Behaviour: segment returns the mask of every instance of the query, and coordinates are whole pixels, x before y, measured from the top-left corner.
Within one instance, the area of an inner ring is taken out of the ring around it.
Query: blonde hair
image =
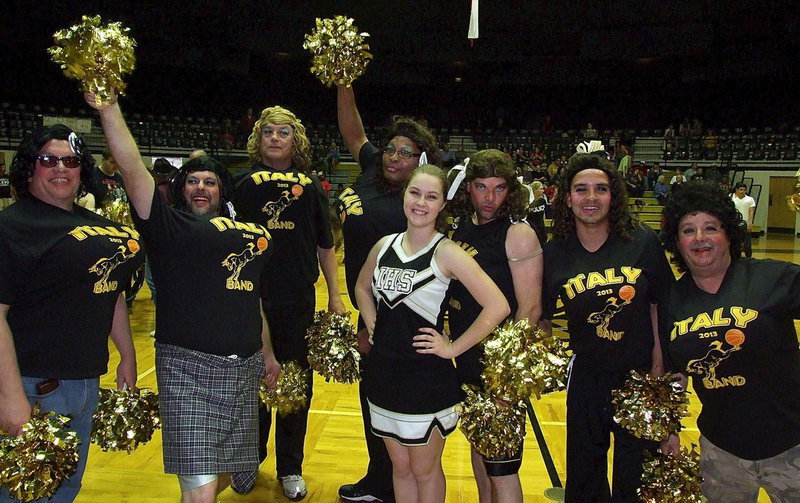
[[[287,124],[291,126],[293,130],[293,148],[292,160],[296,169],[307,172],[311,166],[310,143],[306,134],[306,128],[298,118],[289,110],[279,106],[265,108],[262,112],[259,119],[255,123],[252,132],[247,141],[247,149],[251,163],[259,163],[263,162],[259,149],[260,143],[262,137],[261,130],[264,125],[269,123],[274,124]]]
[[[542,182],[537,180],[538,181],[534,181],[529,184],[530,187],[533,191],[538,190],[543,190],[544,186]]]

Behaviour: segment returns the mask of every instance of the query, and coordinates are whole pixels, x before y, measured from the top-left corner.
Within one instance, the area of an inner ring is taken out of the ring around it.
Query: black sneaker
[[[376,495],[370,493],[370,491],[357,484],[345,484],[340,487],[338,492],[340,499],[351,502],[383,502],[382,498]]]

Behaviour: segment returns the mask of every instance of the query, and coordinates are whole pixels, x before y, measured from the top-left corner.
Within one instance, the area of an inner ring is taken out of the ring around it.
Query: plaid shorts
[[[182,475],[217,474],[258,469],[258,415],[257,411],[259,383],[264,374],[264,361],[260,350],[249,357],[229,357],[214,355],[170,345],[156,343],[156,371],[159,393],[159,401],[163,432],[163,452],[165,472]]]

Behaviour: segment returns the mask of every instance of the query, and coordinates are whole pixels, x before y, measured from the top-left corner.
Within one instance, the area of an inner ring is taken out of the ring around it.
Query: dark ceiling
[[[105,20],[123,21],[137,41],[138,68],[130,80],[129,97],[133,107],[161,107],[175,114],[188,106],[208,115],[236,114],[241,108],[279,101],[326,118],[333,118],[333,91],[326,91],[308,72],[309,54],[302,49],[303,35],[313,28],[315,18],[343,14],[354,18],[359,28],[371,34],[369,42],[375,58],[357,85],[359,96],[385,104],[379,114],[402,111],[457,120],[460,111],[485,106],[508,116],[558,114],[564,109],[583,110],[591,121],[618,110],[621,120],[632,121],[631,107],[642,107],[641,113],[658,117],[684,105],[683,113],[727,116],[717,108],[733,109],[744,98],[782,101],[776,109],[784,110],[795,93],[800,45],[800,18],[795,1],[561,1],[483,0],[480,13],[480,39],[471,47],[467,39],[470,0],[424,1],[243,1],[65,1],[55,2],[4,2],[1,63],[6,71],[7,100],[61,100],[71,87],[45,54],[53,32],[78,22],[81,14],[101,14]],[[400,97],[403,110],[394,110],[385,103]],[[603,103],[597,111],[585,110],[595,103]],[[515,109],[522,103],[527,109],[522,113]]]

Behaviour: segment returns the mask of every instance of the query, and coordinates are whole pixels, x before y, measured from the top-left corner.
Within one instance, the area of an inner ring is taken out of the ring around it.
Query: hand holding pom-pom
[[[43,498],[48,498],[55,494],[61,484],[75,472],[78,462],[77,450],[80,440],[75,432],[68,429],[69,418],[52,412],[41,413],[38,403],[33,408],[30,421],[23,426],[21,435],[14,437],[5,437],[0,440],[0,485],[7,488],[10,496],[25,502]]]
[[[129,29],[124,27],[118,22],[101,25],[100,15],[91,17],[83,15],[81,24],[60,30],[54,34],[54,41],[56,45],[48,49],[53,61],[61,66],[66,76],[80,81],[83,92],[94,93],[98,103],[110,103],[115,89],[119,94],[123,94],[126,86],[123,80],[123,76],[133,71],[135,64],[134,49],[136,42],[128,36]]]
[[[345,85],[349,87],[356,78],[363,74],[369,61],[372,57],[369,51],[369,46],[363,40],[370,35],[366,33],[359,33],[353,19],[342,16],[337,16],[332,19],[316,19],[316,27],[311,34],[306,34],[303,48],[313,53],[311,70],[326,86],[337,85]]]
[[[308,392],[306,378],[306,372],[297,362],[291,361],[282,365],[281,372],[277,380],[277,384],[274,388],[270,388],[262,381],[260,388],[260,396],[263,403],[269,407],[275,407],[280,415],[284,415],[297,412],[307,403],[307,396]]]
[[[350,312],[340,315],[326,311],[318,311],[315,316],[315,321],[309,328],[306,335],[308,341],[309,353],[308,359],[310,367],[327,380],[348,384],[358,381],[360,377],[358,365],[360,358],[358,350],[358,340],[353,326],[349,320]]]
[[[662,442],[668,439],[670,435],[680,431],[682,418],[688,416],[688,399],[678,380],[672,375],[657,377],[632,370],[623,387],[612,392],[612,403],[616,406],[615,421],[638,438]]]
[[[699,464],[699,453],[695,450],[697,446],[693,445],[691,451],[683,447],[679,454],[671,455],[645,453],[645,461],[643,465],[642,484],[637,490],[641,502],[649,503],[698,503],[705,500],[702,494]]]
[[[134,391],[128,389],[121,391],[100,388],[98,408],[93,417],[93,430],[91,436],[91,442],[99,446],[104,451],[126,451],[130,454],[139,446],[150,441],[155,430],[160,427],[158,395],[148,390],[141,389]]]
[[[467,395],[462,405],[460,424],[460,429],[472,447],[483,456],[492,458],[504,456],[509,457],[519,452],[526,433],[525,426],[525,407],[523,402],[508,404],[501,404],[494,400],[486,393],[482,393],[474,387],[467,385],[462,386]]]

